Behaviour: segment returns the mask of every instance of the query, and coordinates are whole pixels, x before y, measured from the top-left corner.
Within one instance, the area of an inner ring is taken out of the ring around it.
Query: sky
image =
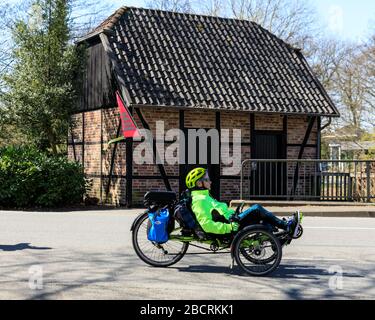
[[[320,20],[327,27],[327,32],[334,37],[338,37],[346,40],[359,41],[369,37],[371,28],[374,33],[375,29],[375,0],[310,0],[311,5],[316,8]],[[101,0],[119,7],[123,5],[136,6],[144,6],[147,0]]]
[[[321,23],[326,26],[326,32],[334,37],[342,38],[344,40],[360,41],[369,37],[371,33],[375,33],[375,0],[308,0],[312,6],[316,9]],[[144,7],[146,3],[152,0],[98,0],[98,3],[108,3],[108,11],[105,15],[110,15],[115,9],[123,5],[126,5],[140,7]],[[12,3],[18,2],[21,0],[0,0]],[[201,3],[205,0],[192,0]]]
[[[364,37],[368,37],[371,31],[375,32],[375,1],[371,0],[312,0],[311,3],[316,6],[320,18],[327,26],[328,32],[335,36],[354,41],[359,41]]]

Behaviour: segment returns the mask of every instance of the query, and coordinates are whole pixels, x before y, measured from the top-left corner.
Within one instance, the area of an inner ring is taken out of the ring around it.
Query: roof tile
[[[113,29],[115,36],[109,36],[109,41],[116,54],[119,66],[123,69],[132,104],[143,105],[164,105],[219,109],[247,110],[253,112],[267,112],[317,114],[332,116],[339,116],[338,111],[303,59],[302,55],[286,43],[255,23],[248,21],[178,13],[156,10],[128,7],[122,7],[93,31]],[[320,101],[324,102],[324,109],[321,105]],[[136,76],[141,71],[142,76]]]

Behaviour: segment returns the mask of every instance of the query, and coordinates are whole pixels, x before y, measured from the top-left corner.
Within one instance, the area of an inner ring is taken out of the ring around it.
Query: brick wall
[[[241,131],[242,141],[246,143],[250,143],[250,115],[247,113],[222,112],[221,112],[221,128],[223,129],[241,129]],[[232,141],[232,135],[233,131],[231,130],[230,131],[229,133],[230,141]]]
[[[107,142],[115,137],[119,123],[119,115],[116,108],[81,113],[73,116],[74,127],[69,135],[68,157],[74,160],[74,155],[71,137],[71,132],[74,138],[76,158],[80,163],[84,159],[85,172],[92,181],[93,187],[89,195],[105,202],[105,196],[114,145],[108,146]],[[163,180],[157,178],[160,174],[158,165],[138,164],[133,161],[133,173],[134,177],[132,191],[133,205],[141,205],[144,193],[150,190],[166,190]],[[114,164],[113,176],[108,201],[113,204],[122,205],[126,203],[126,143],[119,143],[117,149]],[[222,129],[241,129],[243,145],[240,154],[242,160],[251,158],[251,146],[250,113],[221,111],[220,116],[220,125]],[[145,108],[140,109],[146,122],[147,121],[155,137],[156,121],[164,121],[165,131],[174,128],[179,128],[179,110],[156,108]],[[208,129],[216,127],[216,111],[202,110],[195,111],[185,110],[185,128],[203,128]],[[288,116],[287,144],[301,144],[308,125],[307,116]],[[228,176],[220,181],[220,195],[222,201],[229,201],[240,197],[240,178],[238,166],[238,174]],[[283,130],[283,116],[272,114],[257,115],[255,117],[255,130]],[[173,190],[179,192],[179,166],[166,164],[165,169],[168,176]],[[300,146],[288,146],[287,151],[287,158],[297,158]],[[316,158],[316,148],[307,147],[302,158]],[[317,138],[317,126],[315,122],[308,144],[316,144]],[[134,119],[138,127],[142,129],[142,124],[136,112],[134,112]],[[171,148],[177,145],[172,141],[164,143],[164,149]],[[133,141],[133,153],[142,142]],[[224,174],[225,165],[221,165],[220,174]],[[135,176],[148,176],[146,180]],[[229,146],[231,156],[233,153],[233,147]],[[232,141],[232,130],[230,130],[230,141]],[[99,144],[102,138],[104,144]],[[84,122],[84,130],[81,129]],[[287,170],[293,170],[292,166]],[[288,182],[288,188],[292,187]],[[246,185],[243,189],[246,193]]]
[[[215,111],[207,110],[199,110],[195,111],[187,110],[189,111],[185,111],[185,119],[184,126],[187,128],[208,128],[206,129],[216,128],[216,120]]]
[[[308,120],[306,116],[288,116],[288,133],[287,138],[288,144],[301,144],[303,141],[308,125]],[[317,121],[315,121],[310,137],[309,141],[308,139],[308,144],[316,144],[317,140]]]
[[[254,119],[255,117],[255,124],[254,126],[255,130],[264,130],[279,131],[283,131],[283,120],[284,116],[283,115],[273,114],[266,114],[268,115],[260,114],[255,114]]]

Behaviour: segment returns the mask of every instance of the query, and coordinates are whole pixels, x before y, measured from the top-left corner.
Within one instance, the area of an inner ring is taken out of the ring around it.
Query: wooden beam
[[[133,176],[133,139],[126,139],[126,205],[128,208],[132,207],[132,196]]]
[[[126,83],[123,71],[118,65],[117,61],[117,57],[113,50],[112,49],[107,35],[103,33],[99,34],[103,46],[112,64],[112,65],[117,82],[118,83],[122,98],[123,98],[126,105],[129,106],[131,105],[131,99],[128,91],[126,87]]]
[[[109,191],[111,183],[113,171],[114,163],[115,158],[117,149],[117,143],[115,143],[114,146],[112,153],[112,155],[110,167],[109,177],[106,189],[105,198],[106,196],[106,201],[107,203]],[[119,135],[121,131],[121,121],[120,119],[119,124],[117,130],[116,137],[119,137]]]
[[[321,117],[318,117],[317,121],[317,143],[316,147],[317,147],[316,153],[316,157],[317,159],[321,159]]]
[[[250,115],[250,135],[251,153],[251,157],[252,159],[255,151],[254,137],[255,131],[255,116],[252,112]]]
[[[172,191],[172,189],[166,174],[165,168],[164,168],[163,164],[157,164],[160,173],[163,178],[164,183],[166,188],[168,191]],[[150,127],[147,122],[144,118],[142,113],[139,108],[135,108],[135,110],[141,122],[143,127],[148,130],[150,130]],[[154,136],[153,138],[153,157],[156,162],[159,162],[156,160],[160,159],[160,157],[156,149],[156,142]]]
[[[186,168],[186,164],[181,164],[180,162],[179,167],[179,177],[180,175],[179,184],[179,192],[180,194],[184,191],[185,187],[185,182],[183,178],[183,173],[184,173]],[[179,113],[179,129],[184,132],[184,140],[185,138],[185,130],[184,126],[185,120],[185,112],[184,110],[180,110]],[[180,152],[183,151],[185,156],[185,163],[186,161],[186,140],[184,141],[185,149],[184,147],[185,150],[181,150],[181,144],[180,147]]]
[[[76,152],[76,147],[74,139],[73,130],[72,126],[70,125],[72,124],[69,124],[71,135],[72,144],[73,150],[74,159],[75,163],[77,161]],[[70,145],[68,141],[68,146]]]
[[[217,184],[217,200],[220,200],[221,189],[220,185],[221,163],[221,115],[220,111],[217,111],[215,115],[216,128],[218,132],[219,136],[219,151],[218,149],[219,155],[219,164],[215,165],[214,166],[216,173],[215,171],[215,176],[220,178]],[[213,149],[212,148],[212,144],[211,145],[211,149]],[[211,150],[211,153],[212,155],[212,151],[213,150]]]
[[[303,153],[309,139],[314,125],[317,117],[312,117],[309,119],[309,123],[305,134],[304,139],[301,146],[298,157],[298,159],[302,159]]]
[[[82,158],[82,164],[83,170],[85,170],[85,159],[84,155],[85,149],[85,112],[82,112],[82,146],[81,151],[82,149],[82,155],[81,160]],[[86,171],[82,171],[84,172]]]
[[[312,129],[317,118],[318,117],[310,117],[309,122],[303,141],[299,152],[298,159],[298,160],[302,159],[303,154],[306,146],[311,134],[312,130]],[[293,189],[292,195],[295,195],[298,182],[299,178],[299,163],[297,163],[296,166],[294,174]],[[290,199],[293,200],[293,199],[294,198]]]
[[[320,164],[316,163],[314,179],[315,196],[317,196],[319,200],[320,199],[321,193],[321,175]],[[322,121],[321,117],[318,117],[317,121],[317,139],[316,154],[316,158],[320,160],[321,158],[321,133]],[[346,191],[346,186],[345,189]]]
[[[283,132],[282,136],[283,152],[284,159],[288,158],[287,157],[287,150],[288,132],[288,119],[287,115],[284,115],[283,120]]]
[[[103,152],[102,154],[103,146],[103,112],[101,109],[101,117],[100,132],[101,130],[100,139],[101,143],[100,144],[100,203],[102,206],[103,202],[103,163]]]

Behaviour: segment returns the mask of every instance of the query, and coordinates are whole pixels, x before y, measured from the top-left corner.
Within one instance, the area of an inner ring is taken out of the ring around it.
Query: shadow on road
[[[317,292],[320,299],[348,299],[359,293],[364,295],[369,294],[369,291],[373,289],[375,282],[368,273],[358,269],[353,272],[344,272],[342,275],[346,284],[350,278],[357,280],[368,279],[370,282],[358,288],[354,288],[346,287],[345,290],[334,290],[330,288],[329,283],[334,274],[329,272],[329,267],[315,266],[317,265],[286,264],[288,265],[280,265],[277,270],[265,277],[253,277],[243,272],[239,266],[235,266],[233,270],[226,266],[194,265],[183,267],[169,267],[181,272],[196,273],[226,274],[233,276],[240,276],[245,282],[249,281],[253,283],[267,284],[271,290],[283,293],[287,299],[295,299],[299,300],[308,298],[307,292],[312,295],[313,291],[309,292],[306,289],[306,284],[309,284],[309,290],[313,289]]]
[[[151,297],[150,288],[172,288],[172,292],[176,293],[176,283],[190,273],[203,281],[211,281],[215,278],[228,280],[231,285],[241,284],[238,289],[245,292],[253,286],[277,293],[286,299],[304,299],[313,297],[323,299],[330,299],[351,298],[360,295],[364,297],[370,297],[375,284],[375,275],[372,275],[368,269],[362,269],[356,266],[351,267],[350,272],[344,272],[344,290],[335,291],[330,289],[329,282],[332,275],[329,271],[329,266],[297,263],[282,264],[275,272],[266,277],[253,277],[244,273],[236,264],[231,271],[228,263],[218,265],[215,259],[208,257],[204,264],[200,263],[194,264],[192,260],[187,264],[171,266],[166,269],[153,268],[140,263],[138,258],[131,252],[126,252],[122,249],[112,252],[85,251],[68,249],[54,251],[54,255],[46,255],[41,262],[45,267],[44,279],[46,284],[43,289],[35,292],[26,292],[27,299],[69,299],[73,297],[100,297],[123,298],[130,299],[135,297],[146,298]],[[7,265],[10,280],[14,281],[13,276],[29,266]],[[200,291],[200,282],[198,281],[194,290]],[[359,281],[358,286],[352,287],[353,283]],[[163,284],[158,284],[160,278],[163,278]],[[362,277],[368,280],[362,282]],[[35,264],[31,260],[30,265]],[[182,289],[179,284],[178,290]],[[349,281],[349,277],[354,281]]]
[[[43,247],[31,246],[30,243],[17,243],[19,244],[11,245],[0,245],[0,250],[5,251],[14,251],[27,250],[31,249],[32,250],[49,250],[53,248],[47,247]]]
[[[179,266],[173,267],[174,266],[168,268],[170,269],[175,269],[179,271],[179,272],[200,273],[213,273],[224,274],[226,273],[234,275],[243,275],[243,271],[238,268],[235,266],[232,270],[228,265],[226,266],[219,266],[199,265],[189,265],[191,266],[183,267],[177,267]]]
[[[297,265],[299,264],[294,265],[288,264],[290,265],[280,265],[277,270],[270,275],[271,277],[280,278],[287,278],[310,279],[321,279],[322,275],[328,277],[334,275],[329,272],[327,268],[320,268],[316,266],[312,265]],[[343,276],[353,278],[364,278],[365,276],[355,273],[345,273]]]
[[[272,273],[264,277],[273,278],[305,279],[317,280],[323,277],[328,277],[333,275],[326,269],[311,265],[299,265],[281,265]],[[185,267],[168,267],[171,269],[175,269],[181,272],[200,273],[228,273],[228,274],[241,276],[248,277],[252,276],[247,274],[238,266],[234,266],[234,268],[230,270],[229,266],[221,266],[199,265],[192,265]],[[344,276],[351,278],[364,278],[366,276],[355,273],[345,273]]]

